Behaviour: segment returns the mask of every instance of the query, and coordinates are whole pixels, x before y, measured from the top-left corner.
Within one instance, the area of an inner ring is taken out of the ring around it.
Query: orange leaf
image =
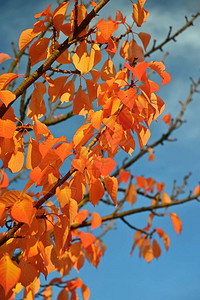
[[[94,112],[91,118],[91,123],[94,128],[100,131],[101,129],[103,115],[103,111],[101,110],[99,111]]]
[[[91,0],[91,6],[97,6],[97,5],[94,0]],[[85,299],[84,298],[84,300],[85,300]]]
[[[118,24],[111,20],[105,21],[103,20],[105,19],[101,19],[101,20],[97,22],[97,27],[99,31],[100,31],[102,36],[105,41],[105,42],[109,40],[108,39],[112,36],[114,31],[117,30],[118,26]]]
[[[79,86],[79,88],[77,92],[76,97],[74,99],[73,112],[74,114],[86,116],[86,115],[91,108],[92,110],[92,104],[90,103],[88,95],[83,91],[81,86]]]
[[[27,197],[24,199],[20,201],[18,201],[12,206],[11,210],[11,214],[12,218],[13,218],[19,222],[22,222],[28,224],[30,227],[30,224],[32,220],[34,212],[33,203],[32,199],[29,195],[30,199]]]
[[[99,214],[95,212],[93,212],[91,224],[91,230],[92,230],[99,227],[100,225],[101,227],[102,220]]]
[[[171,80],[170,74],[165,71],[165,65],[161,62],[152,61],[148,63],[148,67],[152,69],[159,74],[162,80],[162,85],[164,85],[170,82]]]
[[[8,139],[12,138],[16,129],[16,124],[14,122],[7,119],[8,120],[2,120],[1,118],[0,123],[0,137],[8,138]]]
[[[29,54],[31,63],[32,66],[37,63],[41,61],[46,59],[47,57],[47,51],[46,51],[48,47],[49,43],[49,38],[40,38],[40,39],[34,42],[31,46],[29,50]]]
[[[98,179],[93,182],[90,182],[89,191],[89,198],[93,205],[96,205],[98,202],[103,196],[105,192],[104,187],[99,177]]]
[[[4,53],[0,53],[0,64],[9,59],[11,59],[13,58],[8,55],[9,54]]]
[[[59,202],[61,208],[63,207],[70,202],[71,196],[71,190],[67,185],[66,187],[61,189],[60,187],[57,187],[56,192],[56,196]]]
[[[136,202],[137,198],[137,192],[136,185],[133,185],[131,182],[130,184],[126,191],[126,200],[132,205]]]
[[[140,2],[137,4],[133,4],[133,12],[132,17],[133,19],[136,23],[139,28],[146,20],[148,16],[149,18],[149,14],[148,11],[147,11],[143,8],[143,4],[141,7]]]
[[[0,93],[0,100],[4,103],[6,107],[7,107],[14,99],[15,101],[16,95],[10,91],[6,90],[1,90]]]
[[[88,287],[84,284],[83,284],[81,288],[82,292],[83,300],[88,300],[90,297],[90,291]],[[93,0],[91,1],[95,2]]]
[[[118,180],[118,181],[120,184],[122,180],[125,184],[127,183],[130,176],[130,171],[127,171],[123,169],[120,169]]]
[[[19,50],[21,51],[25,49],[31,42],[35,37],[39,35],[40,32],[34,32],[33,29],[27,29],[23,31],[20,36],[19,41]]]
[[[169,213],[169,214],[171,218],[174,229],[177,235],[178,234],[182,231],[182,223],[178,216],[174,213]]]
[[[90,233],[80,232],[79,236],[84,248],[86,248],[91,245],[93,244],[96,239],[94,235]]]
[[[200,185],[196,186],[196,188],[194,189],[194,193],[193,191],[194,196],[198,196],[200,193]]]
[[[30,139],[29,141],[27,155],[26,161],[26,165],[27,169],[32,169],[36,167],[40,162],[42,157],[40,152],[39,150],[39,146],[37,142],[33,139]]]
[[[61,26],[65,18],[66,11],[68,7],[68,6],[71,1],[69,2],[61,3],[55,10],[53,14],[53,24],[58,31],[61,29]]]
[[[35,115],[37,118],[41,118],[46,112],[46,108],[43,96],[46,92],[46,88],[45,84],[41,82],[37,82],[36,84],[35,82],[35,88],[31,96],[31,101],[28,108],[27,115],[29,118],[33,118]]]
[[[10,289],[14,287],[17,283],[19,279],[21,274],[21,270],[17,265],[17,264],[13,262],[8,254],[6,252],[0,260],[0,283],[3,288],[4,288],[5,294],[6,295],[7,295]]]
[[[20,76],[14,73],[6,73],[1,75],[0,76],[0,90],[4,89],[11,81],[19,77]]]
[[[165,114],[162,118],[163,122],[164,122],[168,125],[170,126],[171,122],[171,115],[169,114]]]
[[[9,182],[7,174],[3,171],[5,170],[0,169],[0,188],[6,188],[8,186]]]
[[[72,80],[68,82],[67,83],[63,88],[61,91],[60,99],[61,103],[68,102],[72,100],[75,92],[75,89],[73,80]]]
[[[163,192],[162,195],[162,199],[161,200],[162,204],[166,204],[171,203],[171,199],[168,195],[167,193]]]
[[[159,245],[157,241],[155,240],[153,240],[153,246],[152,244],[153,253],[154,257],[158,258],[161,254],[161,250]]]
[[[108,59],[104,64],[101,71],[102,71],[101,79],[104,81],[105,81],[112,77],[115,77],[116,73],[116,71],[113,63],[112,60]]]
[[[63,90],[64,92],[64,85],[67,79],[67,77],[65,76],[60,77],[56,78],[53,82],[51,82],[49,87],[48,89],[48,93],[50,98],[53,104],[58,98],[59,97],[60,97],[62,93]]]
[[[151,35],[143,32],[140,32],[138,35],[142,42],[143,46],[146,52],[146,49],[150,41],[151,37]]]
[[[88,210],[86,209],[84,209],[80,211],[79,212],[76,216],[75,219],[75,224],[76,222],[80,224],[87,218],[88,214]]]
[[[104,184],[105,182],[106,189],[114,203],[117,205],[117,196],[118,186],[118,182],[116,177],[105,177],[104,180]]]
[[[93,160],[94,164],[99,170],[101,174],[101,175],[106,176],[107,176],[113,171],[116,166],[116,162],[111,158],[94,157]]]
[[[143,257],[148,263],[153,260],[154,257],[153,253],[153,249],[152,249],[150,244],[150,240],[148,237],[144,242],[144,246],[142,254],[143,254]]]
[[[170,241],[169,237],[168,236],[164,231],[163,229],[157,228],[156,227],[156,232],[157,232],[160,238],[162,238],[165,246],[166,251],[167,250],[169,249]]]

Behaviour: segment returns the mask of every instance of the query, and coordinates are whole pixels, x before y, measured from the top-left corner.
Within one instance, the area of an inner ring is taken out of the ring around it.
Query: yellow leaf
[[[21,273],[21,269],[11,260],[10,256],[6,253],[7,254],[4,254],[0,260],[0,283],[3,288],[4,288],[5,294],[6,295],[7,295],[10,289],[14,287],[17,283],[20,277]]]
[[[23,31],[20,36],[19,41],[19,50],[21,51],[27,47],[35,37],[39,35],[40,32],[34,32],[33,29],[27,29]]]
[[[163,192],[162,195],[162,199],[161,200],[162,204],[166,204],[171,203],[171,199],[168,195],[167,193]]]

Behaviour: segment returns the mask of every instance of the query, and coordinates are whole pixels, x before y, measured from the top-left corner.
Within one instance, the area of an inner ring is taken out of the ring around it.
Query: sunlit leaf
[[[92,216],[91,227],[92,230],[99,227],[100,225],[101,227],[102,220],[100,216],[97,212],[93,212]]]
[[[10,289],[14,287],[17,283],[19,279],[21,274],[21,270],[17,265],[17,264],[12,261],[8,253],[6,253],[1,257],[0,262],[0,283],[3,288],[4,288],[5,294],[6,295],[7,295]]]
[[[182,223],[178,216],[174,213],[169,213],[169,215],[170,215],[173,226],[176,233],[177,234],[179,234],[182,230]]]

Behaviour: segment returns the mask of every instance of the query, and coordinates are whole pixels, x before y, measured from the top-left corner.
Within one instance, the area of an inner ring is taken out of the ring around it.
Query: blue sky
[[[177,213],[183,223],[183,232],[177,237],[168,218],[158,220],[158,226],[164,229],[171,239],[170,249],[166,252],[162,247],[162,256],[148,265],[143,259],[139,259],[137,250],[131,257],[130,253],[134,232],[119,220],[116,224],[117,230],[113,230],[106,235],[104,239],[107,246],[107,250],[97,270],[87,264],[80,273],[81,279],[90,287],[92,300],[128,299],[147,300],[145,299],[195,300],[199,299],[200,289],[200,259],[199,255],[200,243],[200,237],[199,233],[200,223],[199,213],[200,207],[198,203],[192,202],[183,206],[175,207],[169,210]],[[178,143],[168,143],[155,149],[155,161],[151,162],[145,157],[131,168],[133,174],[147,177],[151,176],[158,181],[164,181],[166,185],[166,191],[170,193],[173,181],[177,178],[177,183],[182,183],[183,177],[191,171],[192,175],[189,181],[189,189],[193,190],[200,179],[200,163],[199,159],[200,139],[199,115],[200,111],[200,94],[196,94],[185,115],[187,122],[172,136],[178,138]],[[176,116],[180,107],[179,100],[184,101],[189,93],[190,83],[189,77],[196,79],[200,76],[200,41],[199,37],[200,27],[200,17],[189,29],[178,37],[176,43],[172,42],[165,46],[163,53],[157,52],[148,59],[160,60],[165,52],[169,52],[165,63],[173,81],[168,85],[162,88],[159,94],[166,104],[166,112]],[[21,31],[32,27],[35,20],[33,16],[45,8],[51,1],[44,0],[42,1],[8,0],[1,3],[0,18],[0,52],[5,52],[13,56],[9,42],[13,41],[17,44]],[[199,2],[186,0],[168,1],[147,0],[146,9],[151,13],[142,31],[152,34],[152,40],[162,41],[167,35],[169,26],[173,25],[173,32],[185,24],[185,15],[189,16],[200,8]],[[111,0],[107,7],[103,9],[100,15],[106,17],[110,14],[114,16],[113,3],[115,3],[114,8],[119,10],[130,19],[130,0]],[[152,136],[150,142],[154,141],[159,134],[167,130],[167,126],[160,121],[152,126]],[[143,227],[146,223],[147,215],[140,214],[127,219],[134,225]],[[64,134],[59,131],[59,135]]]

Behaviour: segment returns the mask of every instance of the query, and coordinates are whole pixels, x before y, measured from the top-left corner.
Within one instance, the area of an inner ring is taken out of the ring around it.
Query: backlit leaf
[[[29,50],[29,54],[32,66],[40,61],[45,60],[47,57],[47,51],[46,51],[48,47],[49,43],[49,38],[40,38],[40,39],[34,42],[31,46]]]
[[[163,122],[170,126],[171,122],[171,115],[169,114],[165,114],[162,118]]]
[[[104,64],[102,68],[102,72],[101,79],[104,81],[108,80],[110,78],[115,76],[116,75],[116,71],[113,63],[112,60],[108,59]]]
[[[23,31],[20,36],[19,41],[19,49],[20,51],[25,49],[31,42],[35,37],[39,35],[40,32],[34,32],[33,29],[27,29]]]
[[[163,191],[161,200],[162,204],[166,204],[171,203],[171,199],[168,195],[168,194],[164,192]]]
[[[5,293],[5,295],[7,295],[10,289],[14,287],[17,283],[19,279],[21,274],[21,270],[17,265],[17,264],[12,261],[8,253],[5,253],[0,260],[0,283],[1,285],[4,289]]]
[[[11,214],[12,218],[19,222],[22,222],[28,224],[30,227],[30,224],[32,220],[34,211],[33,204],[33,203],[32,199],[28,199],[27,197],[20,201],[18,201],[12,206],[11,210]]]
[[[104,184],[105,182],[106,189],[110,196],[113,202],[117,205],[117,196],[118,186],[118,182],[116,177],[112,177],[108,176],[110,177],[105,177],[104,180]]]
[[[80,232],[79,236],[84,248],[86,248],[92,244],[94,243],[95,239],[96,239],[94,235],[90,233],[86,233],[82,231],[83,232]]]
[[[53,24],[58,31],[59,31],[63,22],[64,21],[67,8],[70,2],[63,2],[65,3],[61,3],[55,10],[53,14]]]
[[[174,213],[169,213],[169,215],[170,215],[173,226],[176,233],[177,234],[179,234],[182,230],[182,223],[178,216]]]
[[[2,120],[1,118],[0,123],[0,137],[8,138],[12,138],[16,129],[16,125],[13,121],[7,120]]]
[[[143,46],[146,52],[146,49],[150,41],[151,37],[151,35],[143,32],[140,32],[138,35],[142,42]]]
[[[118,26],[119,25],[111,20],[108,20],[107,22],[103,19],[101,19],[101,20],[97,22],[97,27],[105,41],[105,42],[109,40],[108,39],[112,36],[114,31],[117,30]]]
[[[194,193],[193,191],[194,196],[198,196],[200,193],[200,185],[196,186],[196,188],[194,189]]]
[[[9,54],[4,53],[0,53],[0,64],[9,59],[11,59],[13,58],[8,55]]]
[[[0,76],[0,90],[4,89],[11,81],[19,77],[20,76],[14,73],[6,73],[1,75]]]
[[[0,100],[4,103],[6,107],[14,100],[15,100],[16,96],[15,94],[8,90],[0,90]]]
[[[35,115],[37,118],[41,118],[46,112],[46,108],[43,96],[46,92],[46,88],[45,84],[41,82],[37,82],[36,84],[35,82],[35,88],[31,96],[31,100],[28,108],[27,115],[29,118],[33,118]]]
[[[93,212],[92,216],[91,227],[92,230],[99,227],[100,225],[101,227],[102,220],[100,216],[97,212]]]

